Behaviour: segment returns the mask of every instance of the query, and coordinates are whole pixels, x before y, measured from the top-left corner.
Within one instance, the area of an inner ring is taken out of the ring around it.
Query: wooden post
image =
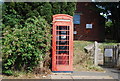
[[[119,44],[118,46],[114,46],[115,54],[115,66],[114,64],[115,68],[117,65],[117,61],[119,58],[118,54],[119,48],[118,50]]]
[[[120,70],[120,42],[117,46],[117,66]]]
[[[98,60],[97,62],[98,58],[97,60],[98,56],[98,44],[96,40],[95,42],[94,46],[95,44],[95,48],[94,59],[94,65],[98,66],[96,65],[98,65]]]

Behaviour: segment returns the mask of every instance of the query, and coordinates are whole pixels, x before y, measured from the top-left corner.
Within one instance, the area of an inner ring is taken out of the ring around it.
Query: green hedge
[[[10,75],[11,75],[13,70],[19,70],[32,71],[33,68],[38,65],[40,61],[44,60],[43,58],[45,57],[46,53],[50,50],[51,38],[51,28],[44,19],[39,16],[40,17],[32,17],[27,19],[24,23],[25,24],[15,24],[14,28],[8,25],[7,26],[3,25],[3,37],[4,37],[2,41],[2,45],[3,45],[2,49],[3,57],[3,73]]]
[[[45,59],[49,60],[44,56],[48,56],[49,57],[49,50],[51,46],[51,28],[53,28],[49,26],[52,21],[52,15],[57,14],[67,14],[72,16],[74,13],[76,7],[76,3],[74,2],[35,2],[31,3],[25,2],[26,3],[18,2],[9,2],[7,3],[3,3],[2,10],[2,23],[3,21],[2,27],[3,31],[2,32],[3,38],[2,42],[3,48],[2,46],[3,58],[3,73],[5,73],[9,75],[13,74],[12,71],[17,70],[33,71],[31,70],[38,65],[40,61]],[[48,63],[49,64],[48,62],[44,61],[45,63],[42,64]],[[42,17],[37,17],[40,16]],[[47,53],[48,55],[46,55]]]

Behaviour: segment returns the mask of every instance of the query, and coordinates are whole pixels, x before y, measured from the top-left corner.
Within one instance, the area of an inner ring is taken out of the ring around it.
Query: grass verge
[[[74,41],[74,54],[73,63],[74,71],[104,71],[101,67],[97,66],[95,66],[94,67],[93,62],[90,58],[90,55],[88,54],[84,51],[84,47],[90,44],[93,44],[95,42],[87,41]]]

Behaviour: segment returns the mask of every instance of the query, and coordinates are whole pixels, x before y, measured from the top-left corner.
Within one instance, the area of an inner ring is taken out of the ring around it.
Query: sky
[[[0,0],[0,3],[4,2],[2,1],[4,0]]]

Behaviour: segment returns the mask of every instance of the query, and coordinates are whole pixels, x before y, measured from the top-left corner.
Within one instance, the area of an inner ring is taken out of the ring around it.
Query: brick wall
[[[105,25],[104,27],[105,19],[101,16],[100,16],[98,12],[97,12],[92,9],[96,6],[92,3],[88,2],[78,2],[77,5],[76,10],[77,8],[76,13],[79,14],[80,14],[80,24],[74,24],[74,31],[77,31],[77,34],[74,34],[74,40],[80,40],[95,41],[104,41],[105,34],[104,36],[105,30]],[[86,29],[86,24],[92,24],[92,29]]]

